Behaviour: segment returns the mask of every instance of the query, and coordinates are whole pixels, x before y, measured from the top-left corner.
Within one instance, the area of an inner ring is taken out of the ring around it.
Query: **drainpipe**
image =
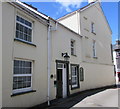
[[[50,104],[50,78],[51,66],[50,68],[51,64],[51,41],[50,28],[51,28],[49,24],[48,29],[48,35],[47,39],[48,45],[48,64],[47,68],[48,72],[48,97],[47,95],[48,103],[48,107]]]
[[[50,106],[50,80],[51,66],[51,57],[52,59],[51,54],[51,31],[56,31],[57,29],[57,21],[55,27],[55,28],[51,26],[50,21],[49,19],[48,33],[47,41],[48,43],[48,67],[47,65],[48,69],[47,67],[48,73],[48,93],[47,98],[48,102],[48,106]]]

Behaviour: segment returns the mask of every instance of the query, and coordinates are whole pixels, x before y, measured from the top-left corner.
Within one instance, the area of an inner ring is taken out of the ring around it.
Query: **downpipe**
[[[48,102],[48,107],[50,104],[50,76],[51,66],[50,68],[51,60],[51,39],[50,30],[51,32],[50,28],[51,28],[49,24],[48,29],[48,39],[47,37],[48,45],[48,69],[47,67],[48,71],[48,94],[47,98]]]
[[[48,31],[48,35],[47,39],[48,43],[48,64],[47,68],[48,72],[48,95],[47,96],[48,106],[50,106],[50,80],[51,66],[51,57],[52,59],[51,54],[51,48],[52,50],[51,45],[51,31],[56,31],[57,29],[57,21],[55,27],[55,28],[50,25],[50,20],[49,22]]]

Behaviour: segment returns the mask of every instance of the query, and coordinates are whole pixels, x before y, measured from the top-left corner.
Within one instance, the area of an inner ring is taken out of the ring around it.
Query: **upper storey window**
[[[92,21],[91,26],[91,32],[94,33],[95,33],[95,25]]]
[[[93,40],[93,56],[95,59],[96,55],[96,42],[97,41]]]
[[[71,55],[76,55],[75,52],[75,40],[71,40]]]
[[[23,40],[23,41],[32,42],[32,22],[29,21],[17,15],[16,18],[16,38]]]

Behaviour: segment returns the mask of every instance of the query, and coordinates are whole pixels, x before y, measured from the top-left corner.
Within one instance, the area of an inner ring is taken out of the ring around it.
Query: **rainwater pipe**
[[[52,50],[51,45],[51,31],[56,31],[57,29],[57,21],[55,27],[51,26],[50,21],[49,19],[48,32],[47,42],[48,44],[48,58],[47,56],[48,60],[48,64],[47,62],[48,65],[47,65],[48,79],[48,95],[47,96],[48,106],[50,106],[50,81],[51,67],[51,57],[52,59],[51,54],[51,48]]]

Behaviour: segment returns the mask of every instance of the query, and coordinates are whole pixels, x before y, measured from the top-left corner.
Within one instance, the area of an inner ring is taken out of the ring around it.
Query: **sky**
[[[25,2],[29,4],[30,4],[38,9],[38,11],[39,11],[53,18],[53,19],[57,19],[63,16],[80,8],[87,5],[88,4],[87,0],[86,2],[83,2],[83,0],[81,2],[77,1],[75,2],[71,2],[74,0],[69,0],[69,2],[65,2],[61,0],[56,0],[53,2]],[[118,2],[101,2],[101,5],[103,9],[105,15],[111,28],[112,32],[112,43],[115,44],[115,42],[118,38]]]

